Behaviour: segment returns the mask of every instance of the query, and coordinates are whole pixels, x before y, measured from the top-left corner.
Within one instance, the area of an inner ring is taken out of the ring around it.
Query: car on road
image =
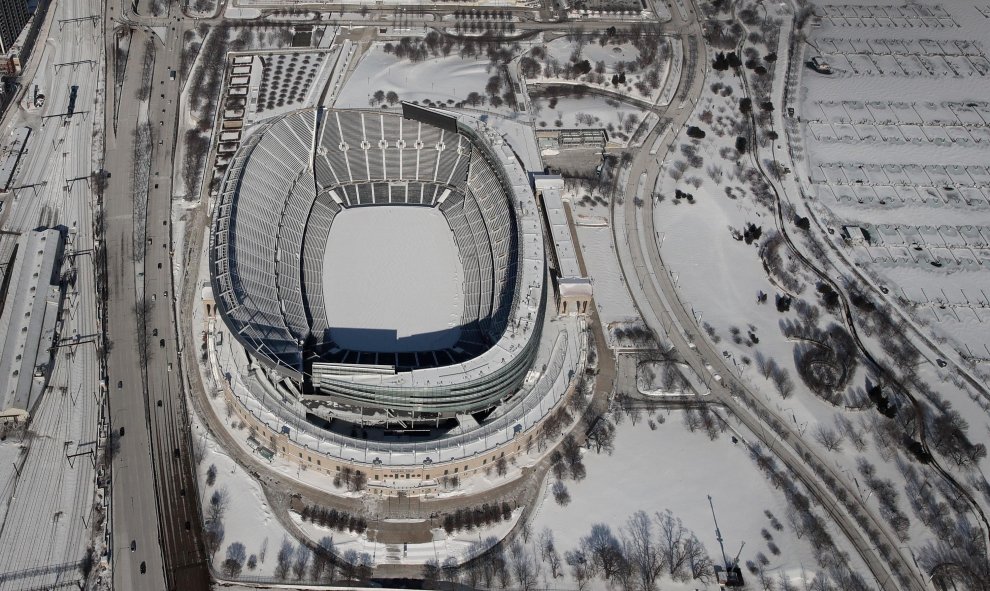
[[[160,339],[160,348],[164,348],[165,346],[165,341],[162,337],[162,339]]]
[[[132,540],[130,547],[130,548],[132,552],[136,551],[136,540]]]
[[[119,430],[119,434],[122,438],[124,436],[125,432],[125,427],[121,426]]]
[[[947,366],[947,362],[944,360],[940,358],[936,358],[936,364],[941,368],[943,368]]]
[[[145,574],[146,572],[146,562],[144,561],[142,561],[140,565],[140,572],[141,574]]]
[[[118,382],[117,386],[119,390],[120,389],[122,388],[122,381],[118,381]]]

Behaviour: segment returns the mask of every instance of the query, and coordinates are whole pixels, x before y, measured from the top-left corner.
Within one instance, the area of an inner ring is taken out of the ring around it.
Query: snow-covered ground
[[[530,82],[568,84],[581,83],[593,88],[636,98],[654,104],[664,94],[667,86],[678,84],[677,76],[671,76],[672,56],[681,57],[680,51],[675,51],[673,46],[680,46],[679,38],[662,38],[657,42],[658,54],[651,64],[640,65],[641,52],[631,41],[611,39],[605,46],[595,42],[586,43],[583,38],[579,41],[562,37],[549,42],[540,48],[547,55],[539,76],[533,78]],[[586,59],[593,69],[589,73],[569,78],[562,77],[561,66],[581,62]],[[616,78],[621,74],[625,82],[618,83]]]
[[[633,135],[646,116],[641,108],[620,101],[612,97],[589,94],[580,98],[575,97],[541,98],[532,100],[535,122],[541,128],[605,128],[612,135],[629,137]]]
[[[892,290],[909,301],[913,315],[950,340],[964,356],[990,360],[990,295],[985,288],[990,280],[990,241],[979,232],[990,227],[989,175],[986,169],[990,131],[987,127],[985,98],[990,90],[990,63],[980,42],[986,39],[986,17],[970,2],[957,1],[939,4],[940,17],[915,18],[910,27],[893,26],[896,22],[882,17],[850,25],[839,7],[829,8],[820,28],[813,29],[806,56],[823,56],[835,71],[830,77],[804,70],[798,114],[801,118],[805,152],[799,174],[809,195],[816,196],[821,219],[836,230],[836,243],[842,226],[898,224],[903,231],[875,238],[870,247],[848,246],[849,256]],[[976,238],[958,238],[961,227],[974,231]],[[915,27],[924,25],[923,39]]]
[[[257,576],[274,576],[276,561],[274,557],[283,539],[291,537],[273,515],[261,484],[249,474],[222,448],[205,428],[196,413],[190,413],[191,436],[197,455],[202,454],[202,460],[196,463],[200,495],[204,516],[209,517],[211,498],[216,492],[225,497],[226,506],[222,520],[223,528],[223,538],[213,559],[213,568],[219,572],[226,557],[227,548],[234,543],[240,543],[244,545],[247,556],[255,555],[258,559],[256,569],[249,569],[245,564],[244,573]],[[208,473],[215,470],[215,483],[208,485]]]
[[[612,455],[599,454],[589,451],[583,454],[588,476],[582,481],[565,480],[571,501],[565,506],[559,506],[548,489],[531,522],[533,533],[548,528],[554,533],[559,552],[575,549],[594,523],[607,523],[616,535],[633,513],[641,509],[651,516],[668,509],[696,534],[715,563],[722,563],[708,498],[711,494],[728,558],[732,560],[744,542],[740,558],[741,565],[762,552],[769,560],[766,570],[774,579],[781,575],[799,585],[805,571],[809,579],[817,567],[815,555],[806,538],[796,535],[788,519],[787,502],[782,492],[766,481],[751,459],[742,441],[733,444],[731,431],[712,440],[702,431],[689,432],[684,423],[684,411],[658,411],[665,420],[653,430],[644,416],[635,426],[627,422],[620,425]],[[717,585],[694,580],[679,583],[663,576],[659,585],[662,589],[678,591],[719,589]],[[548,587],[576,588],[569,573],[562,579],[549,579]],[[766,511],[774,516],[783,529],[775,529]],[[595,580],[595,588],[605,588],[601,580]],[[767,530],[772,539],[766,540],[762,531]],[[771,550],[771,541],[780,553]],[[744,432],[742,438],[752,438]]]
[[[682,131],[675,149],[661,164],[661,174],[653,190],[655,223],[661,254],[682,299],[742,380],[762,397],[779,418],[793,424],[804,436],[805,443],[831,459],[863,501],[915,552],[934,535],[905,501],[914,490],[895,485],[901,503],[895,509],[909,520],[892,519],[889,505],[883,509],[856,466],[859,459],[873,464],[879,478],[903,483],[902,467],[916,465],[884,442],[885,421],[865,394],[873,378],[862,363],[843,362],[849,376],[837,396],[828,400],[812,392],[800,375],[797,363],[804,338],[798,328],[815,327],[819,330],[845,322],[828,309],[826,298],[819,291],[817,279],[776,240],[773,193],[754,167],[751,145],[737,143],[750,123],[740,115],[739,99],[747,94],[735,73],[711,70],[689,125],[697,127],[694,139]],[[951,398],[956,408],[972,419],[969,432],[975,440],[985,439],[985,415],[976,403],[956,390]],[[862,163],[884,161],[882,154],[872,159],[872,147],[822,143],[833,151],[826,159],[840,161],[861,149]],[[772,97],[779,114],[780,77],[777,83],[752,97],[758,120],[769,121],[759,103]],[[800,91],[805,102],[845,96],[842,89],[820,88]],[[770,51],[784,55],[787,45],[755,44],[757,63]],[[838,432],[841,440],[833,450],[818,436],[818,430]],[[947,393],[951,388],[927,365],[922,372]],[[768,139],[760,132],[762,166],[770,166]],[[901,86],[895,84],[863,100],[881,100],[879,95],[896,96]],[[750,68],[743,68],[753,87],[760,84],[759,75]],[[791,16],[772,7],[767,18],[789,20]],[[955,150],[967,142],[945,142],[940,149]],[[909,144],[903,154],[920,155],[919,149]],[[844,81],[838,73],[828,83]],[[860,172],[855,164],[846,167],[854,173]],[[790,213],[783,214],[788,224],[793,224]],[[835,536],[841,545],[848,544],[841,535]],[[825,78],[806,71],[809,77]],[[806,180],[808,171],[797,175]],[[856,28],[850,35],[864,32]]]
[[[439,526],[432,528],[433,541],[422,543],[388,544],[375,541],[375,523],[370,524],[368,530],[361,534],[346,531],[341,532],[309,522],[302,522],[294,512],[291,517],[312,540],[319,540],[327,535],[333,539],[335,550],[342,554],[353,551],[360,555],[365,554],[370,555],[373,565],[396,564],[423,564],[433,559],[441,564],[450,558],[460,563],[476,554],[479,541],[492,537],[499,540],[505,537],[516,524],[522,512],[522,509],[516,509],[509,520],[487,527],[468,529],[447,534],[443,528]]]
[[[711,71],[691,121],[705,137],[692,140],[682,132],[678,148],[668,157],[655,190],[655,221],[662,255],[682,298],[744,381],[763,398],[780,419],[793,423],[808,445],[830,460],[858,497],[903,543],[902,554],[921,554],[941,526],[925,514],[927,503],[947,498],[941,489],[931,501],[919,492],[919,481],[945,482],[910,457],[865,391],[877,380],[861,363],[846,364],[851,376],[831,402],[813,393],[798,372],[802,326],[821,329],[845,322],[830,311],[818,279],[772,238],[775,232],[773,192],[754,175],[750,144],[741,156],[737,139],[748,131],[739,123],[739,98],[747,94],[734,73]],[[803,68],[794,106],[806,141],[793,144],[789,153],[798,159],[794,177],[784,175],[784,220],[802,251],[809,243],[789,208],[793,204],[799,216],[807,215],[806,204],[838,237],[844,223],[869,228],[875,244],[850,248],[846,251],[893,293],[924,304],[918,316],[960,338],[987,338],[982,292],[986,215],[986,143],[978,140],[985,124],[979,115],[985,82],[981,74],[954,76],[948,66],[935,66],[914,78],[892,73],[894,65],[872,67],[839,61],[830,78]],[[956,374],[921,359],[916,379],[938,393],[927,398],[955,409],[966,421],[971,442],[985,444],[987,428],[986,402],[966,388]],[[772,168],[770,145],[783,163],[787,153],[784,137],[774,143],[765,135],[770,116],[761,112],[761,101],[773,99],[776,114],[786,112],[779,78],[752,97],[760,124],[761,166]],[[861,58],[866,36],[918,36],[918,31],[846,25],[840,32],[827,26],[812,30],[811,45],[819,38],[845,36]],[[965,469],[942,457],[942,466],[950,464],[955,476],[981,490],[984,459]],[[977,36],[965,27],[926,27],[925,34],[943,42]],[[867,347],[877,355],[888,335],[864,335]],[[944,7],[960,22],[973,9],[960,3]],[[783,61],[786,45],[757,47],[756,58],[775,50]],[[873,488],[882,489],[884,479],[894,484],[883,502]],[[752,88],[760,86],[759,73],[743,68]],[[796,190],[795,177],[804,185],[806,199]],[[953,56],[942,61],[963,71]],[[888,53],[904,52],[887,40]],[[922,475],[915,480],[904,475],[913,470]],[[927,51],[938,58],[936,47],[929,44]],[[876,470],[871,486],[865,473]],[[951,194],[966,193],[970,202]],[[805,59],[818,53],[808,48]]]
[[[495,72],[488,69],[490,62],[483,57],[465,58],[453,52],[449,56],[429,58],[419,62],[404,60],[384,51],[384,43],[376,42],[364,55],[346,82],[334,105],[338,108],[368,108],[376,91],[395,92],[401,101],[420,101],[431,100],[435,104],[451,106],[466,100],[472,91],[484,96],[486,83]],[[493,108],[487,104],[485,110],[508,114],[511,110],[505,107]]]
[[[405,207],[394,206],[345,209],[335,220],[334,231],[329,233],[323,265],[323,278],[327,320],[333,340],[341,347],[362,351],[403,351],[438,350],[455,345],[461,335],[460,323],[463,306],[462,284],[464,273],[452,233],[442,212],[437,208]],[[417,253],[417,256],[394,256],[398,253]]]

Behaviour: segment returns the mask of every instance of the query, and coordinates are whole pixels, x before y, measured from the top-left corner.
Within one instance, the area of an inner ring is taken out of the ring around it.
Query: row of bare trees
[[[658,581],[663,575],[680,582],[698,580],[706,584],[714,579],[714,566],[704,547],[693,532],[686,528],[681,520],[668,510],[650,515],[642,510],[635,513],[614,533],[610,524],[594,523],[589,534],[580,539],[579,548],[565,553],[564,557],[571,576],[580,591],[586,589],[593,580],[600,578],[607,584],[617,586],[625,590],[650,591],[657,588]]]

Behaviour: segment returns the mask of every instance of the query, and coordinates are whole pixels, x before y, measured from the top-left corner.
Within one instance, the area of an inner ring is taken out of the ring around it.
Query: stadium
[[[520,163],[498,137],[437,112],[406,104],[401,114],[376,111],[311,109],[293,112],[260,125],[239,147],[224,177],[216,200],[210,236],[209,265],[217,315],[252,358],[281,379],[291,381],[303,405],[330,417],[360,416],[363,421],[429,421],[489,411],[520,390],[537,357],[547,301],[547,264],[542,226],[532,188]]]

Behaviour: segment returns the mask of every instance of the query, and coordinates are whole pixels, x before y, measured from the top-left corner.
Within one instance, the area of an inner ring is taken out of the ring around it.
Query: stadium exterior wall
[[[578,335],[563,338],[559,359],[550,363],[551,367],[525,395],[526,399],[547,396],[545,402],[529,401],[535,405],[533,413],[526,413],[528,418],[508,417],[498,425],[493,433],[468,432],[452,439],[418,443],[380,443],[349,438],[331,433],[321,434],[322,449],[316,449],[297,442],[282,429],[285,424],[297,429],[313,428],[303,420],[284,417],[275,422],[261,417],[247,406],[245,398],[234,392],[222,375],[216,355],[216,334],[209,321],[207,327],[211,371],[227,408],[233,411],[242,423],[279,457],[310,473],[319,474],[331,479],[344,468],[355,468],[367,474],[368,490],[383,496],[416,496],[432,494],[443,490],[443,477],[468,477],[488,470],[500,457],[509,458],[528,449],[545,420],[558,408],[566,397],[574,395],[574,371],[581,371],[587,362],[589,346],[585,324],[579,324]],[[476,443],[490,439],[492,443],[483,451],[471,450],[464,440]],[[214,404],[206,404],[223,424],[228,424]],[[511,428],[517,422],[523,427],[520,431]]]

